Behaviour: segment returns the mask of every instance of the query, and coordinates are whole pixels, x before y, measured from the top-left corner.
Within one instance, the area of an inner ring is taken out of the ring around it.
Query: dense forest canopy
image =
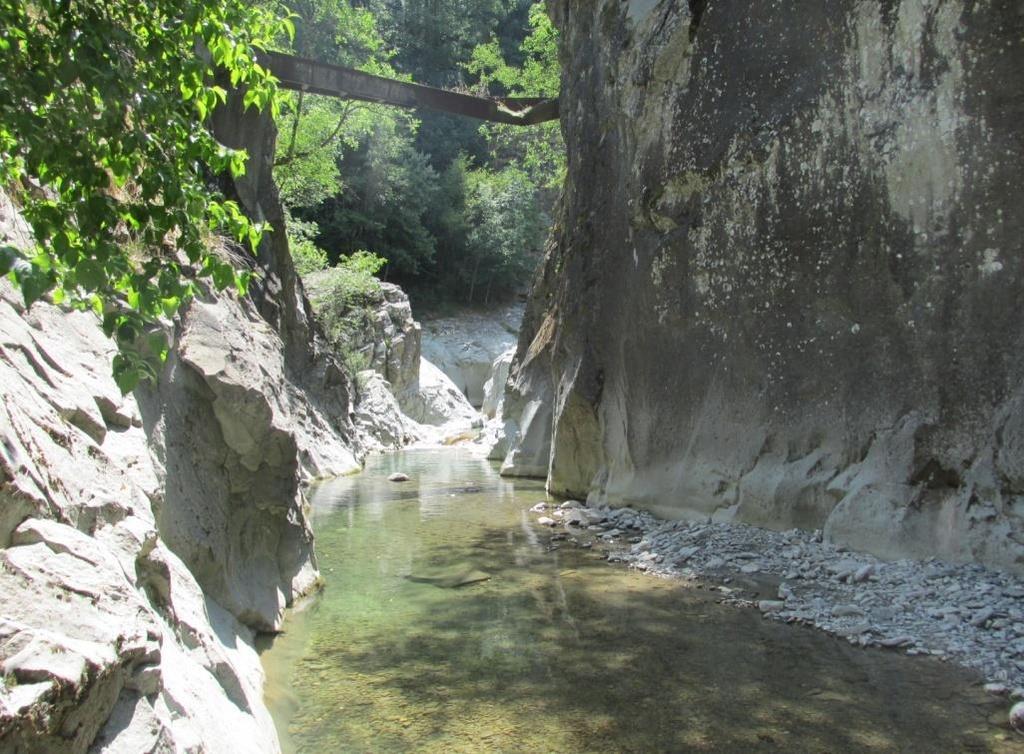
[[[425,112],[414,114],[392,108],[294,93],[284,95],[275,175],[292,215],[292,244],[302,273],[338,263],[360,249],[379,255],[386,261],[382,274],[408,288],[413,298],[425,303],[448,299],[469,303],[486,302],[516,290],[528,280],[548,231],[550,208],[564,168],[563,150],[557,122],[527,129],[479,123],[465,118]],[[479,94],[557,96],[558,86],[557,36],[541,4],[524,0],[425,0],[421,2],[374,0],[355,5],[343,0],[290,0],[296,31],[292,48],[297,54],[385,75]]]
[[[556,36],[540,4],[524,0],[286,0],[240,1],[0,0],[0,181],[31,226],[37,243],[32,251],[0,247],[0,270],[19,286],[28,305],[41,297],[96,312],[120,349],[113,368],[123,390],[130,390],[143,378],[154,378],[168,348],[159,319],[171,316],[195,291],[196,277],[207,277],[215,287],[245,289],[250,275],[243,257],[265,232],[218,192],[216,175],[244,173],[246,154],[219,145],[208,129],[210,112],[227,100],[229,86],[243,87],[247,106],[271,109],[280,127],[274,171],[290,216],[289,231],[298,268],[304,273],[374,254],[383,259],[383,275],[406,284],[422,298],[487,301],[515,290],[527,280],[547,231],[549,209],[563,170],[560,136],[555,123],[523,131],[445,116],[277,90],[272,77],[255,62],[257,49],[279,49],[384,75],[479,93],[557,95]]]

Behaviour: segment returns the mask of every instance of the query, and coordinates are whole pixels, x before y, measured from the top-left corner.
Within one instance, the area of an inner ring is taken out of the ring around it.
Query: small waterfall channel
[[[263,652],[268,701],[286,752],[653,752],[657,751],[978,752],[1019,750],[988,721],[1002,706],[984,694],[974,676],[931,659],[858,649],[811,630],[763,620],[758,612],[716,605],[714,594],[607,563],[598,551],[552,542],[526,511],[545,496],[542,481],[502,479],[493,465],[465,448],[407,451],[370,457],[363,473],[323,483],[312,492],[313,520],[325,590],[288,617],[283,631]],[[388,475],[399,470],[410,476],[408,482],[388,482]]]

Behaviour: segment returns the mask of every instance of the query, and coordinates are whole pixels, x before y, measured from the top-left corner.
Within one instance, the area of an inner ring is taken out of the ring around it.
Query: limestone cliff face
[[[668,516],[710,516],[779,528],[822,528],[834,540],[880,554],[972,559],[1024,573],[1024,217],[1020,200],[1024,186],[1024,9],[1007,0],[846,0],[792,4],[689,0],[552,0],[551,8],[564,40],[563,126],[569,150],[569,173],[557,235],[537,290],[512,376],[522,388],[510,401],[541,400],[552,415],[548,433],[517,448],[524,455],[550,442],[548,477],[551,490],[638,505]]]
[[[122,397],[109,373],[113,347],[91,314],[70,312],[39,301],[27,312],[6,280],[0,286],[0,750],[18,752],[277,752],[277,737],[262,699],[262,673],[253,644],[253,631],[279,628],[285,606],[316,583],[318,577],[301,481],[357,469],[348,376],[320,349],[300,284],[292,269],[267,162],[272,152],[272,125],[245,117],[220,136],[250,149],[250,169],[235,190],[252,216],[276,224],[254,262],[260,279],[251,299],[205,292],[187,305],[167,327],[173,350],[158,385]],[[31,239],[15,208],[0,192],[0,242],[25,247]]]

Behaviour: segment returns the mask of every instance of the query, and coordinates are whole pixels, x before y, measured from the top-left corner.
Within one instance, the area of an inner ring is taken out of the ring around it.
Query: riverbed
[[[639,752],[672,751],[902,752],[1021,751],[1012,735],[995,724],[1005,705],[983,692],[977,676],[931,659],[856,648],[809,629],[764,620],[758,612],[717,604],[714,594],[607,563],[600,552],[551,543],[527,509],[546,498],[541,480],[502,480],[492,464],[465,449],[411,451],[371,457],[363,473],[319,485],[311,499],[324,592],[287,617],[283,632],[263,654],[268,701],[286,752]],[[389,482],[386,477],[397,470],[410,475],[410,482]]]

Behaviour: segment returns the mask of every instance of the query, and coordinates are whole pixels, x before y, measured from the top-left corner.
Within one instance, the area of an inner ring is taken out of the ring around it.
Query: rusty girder
[[[417,84],[390,79],[335,65],[275,52],[260,53],[259,62],[279,80],[279,86],[285,89],[298,90],[324,95],[392,105],[409,108],[425,108],[484,120],[516,125],[533,125],[559,118],[558,99],[532,98],[484,98]]]

